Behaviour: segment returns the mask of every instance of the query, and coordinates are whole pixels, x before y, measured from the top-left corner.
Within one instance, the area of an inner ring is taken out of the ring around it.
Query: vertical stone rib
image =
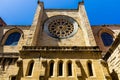
[[[55,61],[54,67],[53,76],[56,77],[58,76],[58,70],[57,69],[58,65],[58,61]]]
[[[32,46],[36,45],[38,34],[41,28],[40,24],[41,26],[41,21],[43,13],[43,3],[40,2],[38,5],[34,18],[33,23],[30,29],[28,37],[26,44],[28,46]]]
[[[67,61],[65,59],[63,66],[63,73],[64,77],[67,77],[67,65],[66,67],[67,63],[66,65]]]
[[[86,44],[86,46],[96,46],[96,43],[93,35],[92,30],[90,26],[90,23],[89,23],[87,15],[84,7],[83,3],[80,3],[79,6],[79,15],[82,20],[81,21],[81,26],[83,31]]]

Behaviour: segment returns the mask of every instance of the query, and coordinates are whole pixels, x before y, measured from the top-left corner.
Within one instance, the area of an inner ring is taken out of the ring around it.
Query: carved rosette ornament
[[[55,38],[67,38],[72,36],[76,33],[78,29],[78,25],[76,21],[73,19],[67,16],[55,16],[50,18],[45,22],[44,27],[46,33],[47,31],[47,34]]]

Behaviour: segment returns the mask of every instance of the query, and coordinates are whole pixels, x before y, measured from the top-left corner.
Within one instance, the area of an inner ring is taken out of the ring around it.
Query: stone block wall
[[[82,52],[39,52],[41,53],[37,52],[33,52],[29,51],[31,52],[23,52],[23,55],[21,52],[21,56],[23,59],[23,74],[24,74],[22,78],[20,79],[24,80],[28,80],[29,79],[34,80],[38,80],[41,75],[42,77],[43,75],[44,79],[53,80],[67,80],[65,79],[74,80],[72,79],[76,80],[80,80],[77,78],[80,78],[86,80],[102,80],[107,79],[106,76],[110,79],[110,76],[108,72],[107,71],[107,65],[106,67],[102,64],[101,60],[101,56],[99,52],[98,53],[84,52],[86,53]],[[29,62],[31,61],[34,61],[34,64],[31,76],[27,76],[26,74],[29,66]],[[63,74],[62,76],[58,76],[58,65],[59,61],[63,61]],[[70,60],[72,63],[72,76],[68,76],[67,73],[67,64]],[[89,76],[89,73],[87,64],[90,60],[92,62],[93,76]],[[50,66],[50,62],[53,61],[54,63],[53,76],[49,76]],[[29,55],[31,56],[26,56]]]

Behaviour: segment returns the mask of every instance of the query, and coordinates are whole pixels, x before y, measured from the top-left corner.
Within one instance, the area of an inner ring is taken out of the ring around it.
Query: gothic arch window
[[[101,37],[103,42],[105,46],[110,46],[113,42],[113,37],[109,34],[105,32],[101,34]]]
[[[50,68],[49,75],[52,76],[53,76],[53,72],[54,66],[54,62],[52,62],[54,61],[50,62]]]
[[[63,62],[61,61],[59,61],[58,66],[58,76],[62,76],[63,74]]]
[[[67,74],[68,76],[72,76],[72,62],[70,60],[67,64]]]
[[[13,32],[15,33],[11,33],[7,38],[5,44],[6,45],[14,46],[18,44],[19,38],[20,40],[21,34],[18,32]]]
[[[89,76],[93,76],[92,62],[90,60],[87,64]]]
[[[34,63],[33,59],[32,61],[29,62],[28,65],[26,76],[31,76],[32,74]]]

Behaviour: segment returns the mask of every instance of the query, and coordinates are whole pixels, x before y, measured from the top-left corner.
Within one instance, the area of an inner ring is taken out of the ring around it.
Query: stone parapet
[[[62,47],[56,46],[23,46],[22,51],[100,51],[99,47],[97,46],[87,47],[89,46],[80,47],[82,46],[71,46],[73,47],[69,46],[60,46]]]
[[[19,53],[0,53],[0,57],[7,57],[14,58],[18,58],[19,57]]]

